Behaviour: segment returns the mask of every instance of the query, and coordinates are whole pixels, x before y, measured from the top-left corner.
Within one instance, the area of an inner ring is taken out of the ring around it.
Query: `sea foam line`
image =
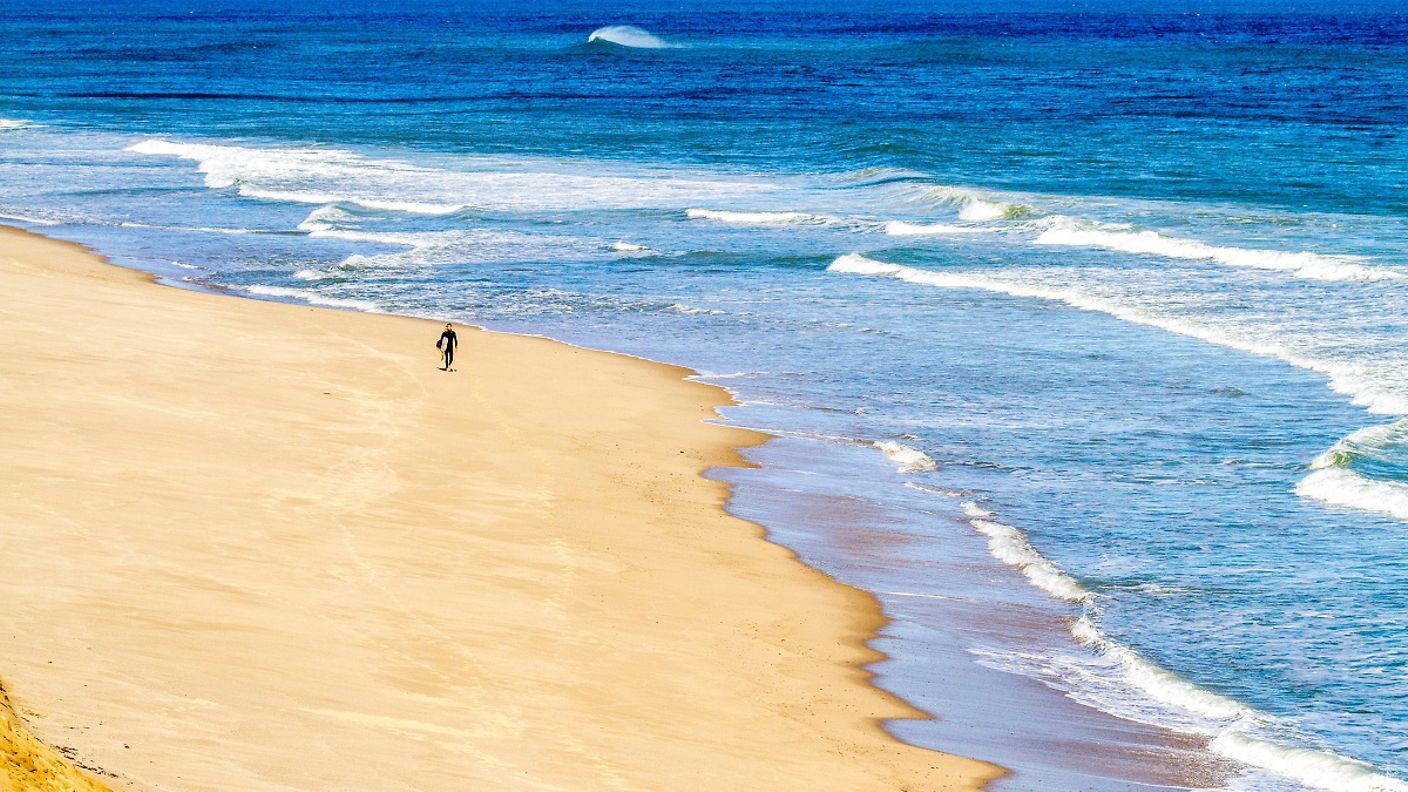
[[[373,313],[382,312],[378,305],[370,301],[326,296],[309,290],[256,284],[233,287],[253,295],[292,299],[311,304]]]
[[[1073,577],[1066,573],[1039,553],[1030,543],[1024,532],[1012,526],[989,519],[975,518],[969,521],[972,526],[987,537],[990,554],[1004,563],[1017,568],[1038,588],[1052,596],[1070,602],[1086,602],[1091,594]]]
[[[301,148],[253,148],[225,145],[182,143],[152,138],[128,146],[127,151],[150,155],[170,156],[196,163],[207,187],[213,189],[234,188],[241,196],[280,202],[317,204],[348,203],[371,209],[430,215],[445,215],[468,209],[468,204],[393,200],[374,196],[335,193],[309,186],[302,189],[275,189],[258,185],[260,181],[306,180],[314,176],[331,180],[342,179],[355,180],[377,175],[395,174],[412,177],[436,172],[404,163],[371,160],[349,152],[327,149]]]
[[[1377,281],[1400,280],[1408,276],[1399,270],[1367,265],[1365,257],[1274,250],[1220,245],[1168,235],[1154,230],[1141,230],[1125,225],[1079,219],[1057,214],[1047,214],[1016,225],[1006,225],[1007,230],[1036,230],[1038,234],[1033,242],[1038,245],[1092,248],[1179,260],[1208,261],[1233,267],[1285,272],[1301,278],[1326,281]],[[1032,217],[1039,213],[1032,206],[954,186],[925,187],[916,193],[919,199],[957,206],[959,220],[988,225],[994,221]],[[920,234],[926,226],[898,222],[885,227],[886,232],[893,235]],[[982,230],[996,231],[1003,227],[984,229],[934,223],[931,233],[971,233]]]
[[[1053,216],[1044,220],[1049,227],[1038,235],[1034,244],[1043,245],[1093,248],[1180,260],[1209,261],[1229,266],[1286,272],[1305,279],[1329,281],[1377,281],[1402,279],[1404,275],[1394,270],[1365,266],[1362,257],[1325,255],[1308,252],[1292,252],[1213,245],[1205,242],[1164,235],[1152,230],[1134,230],[1129,228]]]
[[[730,224],[745,225],[776,225],[823,224],[834,222],[834,219],[826,216],[794,211],[771,211],[743,212],[702,208],[690,208],[685,211],[685,216],[691,219],[706,220]]]
[[[45,226],[61,225],[60,221],[26,215],[4,212],[0,214],[0,219],[9,220],[32,225]]]
[[[1070,287],[1053,287],[964,272],[943,272],[878,261],[859,254],[846,254],[835,259],[827,268],[832,272],[892,278],[911,283],[949,289],[970,289],[1063,303],[1078,309],[1106,314],[1130,323],[1153,327],[1220,346],[1281,360],[1295,367],[1319,373],[1328,377],[1332,389],[1351,398],[1353,403],[1380,414],[1408,415],[1408,398],[1383,388],[1366,375],[1361,366],[1326,362],[1297,352],[1280,343],[1255,340],[1238,336],[1204,325],[1171,317],[1158,316],[1143,310],[1124,305],[1114,300],[1084,293]]]
[[[925,224],[917,224],[904,221],[890,221],[884,224],[883,229],[886,234],[894,236],[960,235],[973,234],[992,233],[993,229],[969,226],[961,226],[943,223]]]
[[[974,528],[989,538],[989,552],[999,560],[1020,570],[1033,585],[1055,598],[1070,602],[1085,603],[1090,601],[1091,593],[1074,578],[1044,556],[1032,546],[1025,532],[1015,527],[994,520],[995,513],[971,500],[964,500],[960,506]]]
[[[139,154],[170,157],[194,163],[208,189],[231,190],[243,197],[281,202],[356,205],[370,210],[427,215],[457,215],[474,210],[515,212],[570,211],[590,207],[596,209],[678,209],[697,201],[729,202],[779,190],[777,182],[763,178],[727,177],[714,173],[626,167],[618,163],[463,155],[433,159],[434,166],[365,156],[352,151],[307,146],[261,147],[205,143],[189,143],[151,137],[129,145],[126,149]]]

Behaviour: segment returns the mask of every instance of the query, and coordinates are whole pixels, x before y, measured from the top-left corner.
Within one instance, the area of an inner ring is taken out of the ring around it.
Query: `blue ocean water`
[[[691,365],[740,397],[728,419],[780,434],[737,480],[735,507],[832,574],[878,593],[892,617],[881,681],[941,718],[891,727],[908,740],[988,757],[1015,770],[1003,789],[1118,789],[1159,784],[1253,789],[1408,790],[1408,196],[1408,18],[1392,3],[781,2],[449,3],[112,2],[96,8],[68,1],[0,7],[0,219],[92,245],[117,260],[184,283],[266,298],[466,320]],[[1051,700],[1068,706],[1060,719],[985,717],[1042,711]],[[1057,739],[1108,749],[1103,765]]]

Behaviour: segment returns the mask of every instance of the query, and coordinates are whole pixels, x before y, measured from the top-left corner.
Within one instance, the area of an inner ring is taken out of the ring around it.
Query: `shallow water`
[[[1402,84],[1408,72],[1408,20],[1383,3],[1146,6],[771,4],[623,6],[608,19],[587,4],[499,4],[493,11],[422,2],[392,10],[350,1],[291,12],[276,4],[119,3],[95,12],[70,3],[8,10],[0,24],[0,215],[180,281],[273,299],[454,318],[692,365],[740,396],[728,418],[785,436],[757,453],[763,468],[739,474],[735,507],[828,572],[879,593],[896,622],[883,639],[883,682],[942,719],[892,726],[907,740],[974,752],[1015,768],[1008,788],[1125,788],[1131,783],[1266,789],[1398,790],[1408,776],[1408,428],[1408,272]],[[1066,743],[1105,756],[1095,771],[1066,760],[1038,717],[1018,740],[999,740],[987,715],[1061,711]],[[959,695],[952,680],[1002,698]]]

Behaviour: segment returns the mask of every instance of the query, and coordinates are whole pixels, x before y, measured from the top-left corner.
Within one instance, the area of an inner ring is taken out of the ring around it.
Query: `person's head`
[[[446,323],[445,328],[447,330],[451,330],[452,328],[452,324],[450,323]]]

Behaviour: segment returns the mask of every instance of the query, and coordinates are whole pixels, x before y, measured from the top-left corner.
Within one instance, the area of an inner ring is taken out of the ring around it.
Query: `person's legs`
[[[453,346],[447,344],[447,345],[444,351],[444,367],[446,371],[450,370],[453,362],[454,354]]]

